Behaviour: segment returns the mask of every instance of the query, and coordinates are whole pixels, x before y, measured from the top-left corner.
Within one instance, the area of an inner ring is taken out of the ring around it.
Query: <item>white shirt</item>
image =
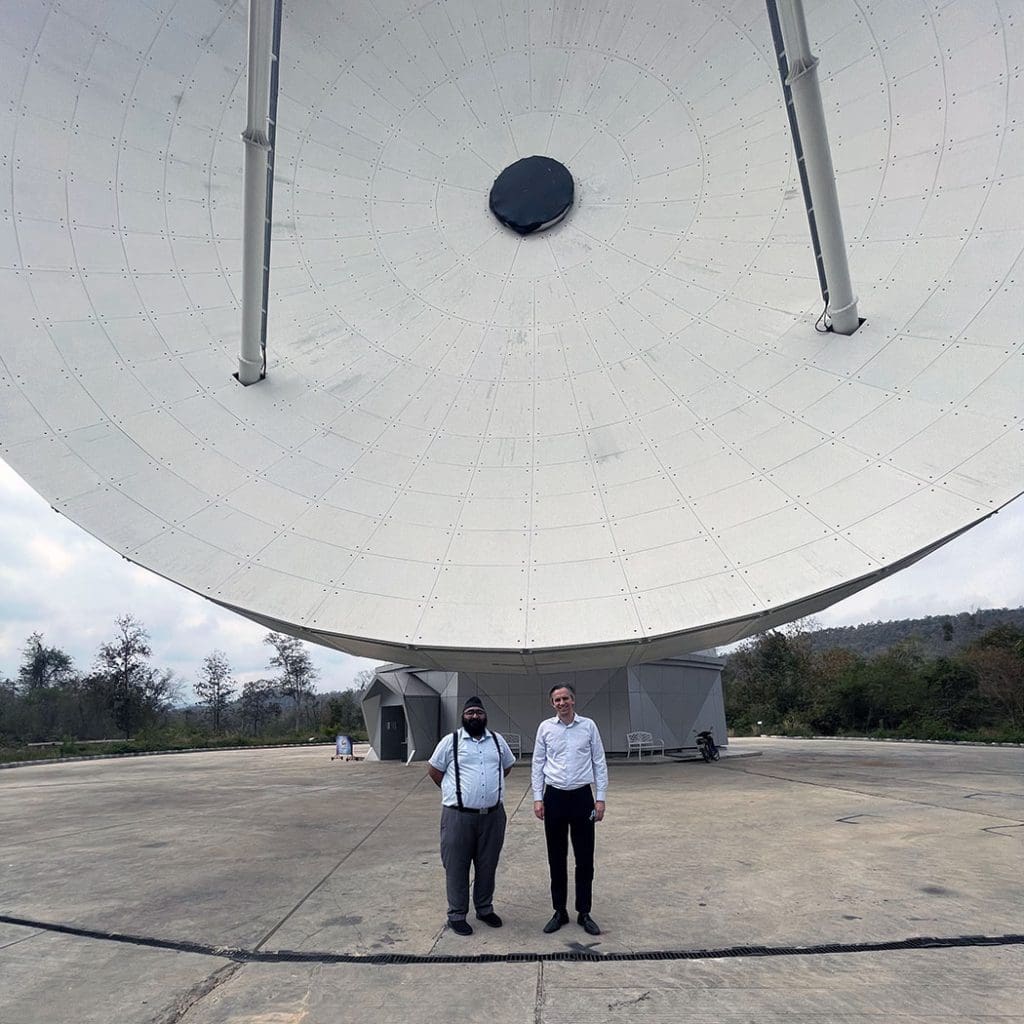
[[[594,783],[596,789],[595,800],[605,801],[608,782],[608,776],[604,748],[597,726],[592,720],[576,715],[567,726],[556,717],[542,721],[537,732],[532,759],[532,786],[535,800],[542,800],[545,783],[563,790],[572,790]]]
[[[503,737],[497,736],[501,753],[500,762],[492,732],[488,730],[478,739],[469,736],[464,728],[459,728],[459,776],[464,807],[478,809],[493,807],[500,801],[503,788],[504,771],[516,761]],[[444,774],[441,785],[442,804],[449,806],[458,806],[453,751],[453,736],[449,733],[441,739],[429,761],[430,765]]]

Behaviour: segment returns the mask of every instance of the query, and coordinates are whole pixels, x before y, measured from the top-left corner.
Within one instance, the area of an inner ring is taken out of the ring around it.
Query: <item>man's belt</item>
[[[453,805],[443,805],[448,809],[456,810],[462,813],[481,815],[487,814],[496,810],[502,806],[500,801],[490,807],[481,809],[465,807],[460,807]]]

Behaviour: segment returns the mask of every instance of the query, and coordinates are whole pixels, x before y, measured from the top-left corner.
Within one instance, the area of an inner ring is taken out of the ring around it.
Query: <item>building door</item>
[[[400,760],[405,761],[407,758],[406,725],[405,711],[402,705],[382,706],[380,710],[381,718],[381,740],[379,756],[381,760]]]

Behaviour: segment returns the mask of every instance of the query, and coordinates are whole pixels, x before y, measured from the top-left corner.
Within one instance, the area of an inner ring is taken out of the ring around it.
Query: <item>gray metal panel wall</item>
[[[439,693],[436,715],[440,735],[459,727],[464,701],[473,694],[481,697],[487,711],[489,726],[502,734],[519,733],[524,756],[530,755],[539,722],[554,715],[547,695],[552,685],[565,681],[576,687],[578,713],[596,721],[608,753],[626,753],[628,731],[648,730],[670,749],[693,747],[697,730],[710,727],[723,744],[727,737],[720,675],[721,661],[693,655],[628,669],[570,671],[557,674],[535,674],[423,671],[390,668],[377,678],[414,680]],[[410,751],[415,747],[415,760],[428,758],[433,745],[424,754],[419,733],[413,738],[413,719],[426,695],[405,695]]]
[[[719,662],[704,663],[688,659],[683,663],[658,663],[638,666],[630,670],[629,689],[632,729],[649,731],[669,748],[694,748],[697,731],[710,728],[720,744],[725,745],[727,741],[723,696],[720,675],[721,669]]]
[[[412,695],[406,694],[404,702],[406,714],[408,756],[410,761],[428,761],[440,738],[439,727],[439,712],[440,700],[438,696]]]

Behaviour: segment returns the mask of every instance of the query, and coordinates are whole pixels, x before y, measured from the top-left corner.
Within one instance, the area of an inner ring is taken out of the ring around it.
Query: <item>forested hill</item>
[[[921,653],[927,657],[947,656],[967,646],[998,625],[1009,625],[1024,631],[1024,606],[1012,609],[988,609],[949,615],[928,616],[923,618],[876,622],[855,626],[818,629],[807,632],[805,638],[812,651],[817,653],[834,648],[844,648],[865,657],[872,657],[903,641],[916,640],[921,646]]]

